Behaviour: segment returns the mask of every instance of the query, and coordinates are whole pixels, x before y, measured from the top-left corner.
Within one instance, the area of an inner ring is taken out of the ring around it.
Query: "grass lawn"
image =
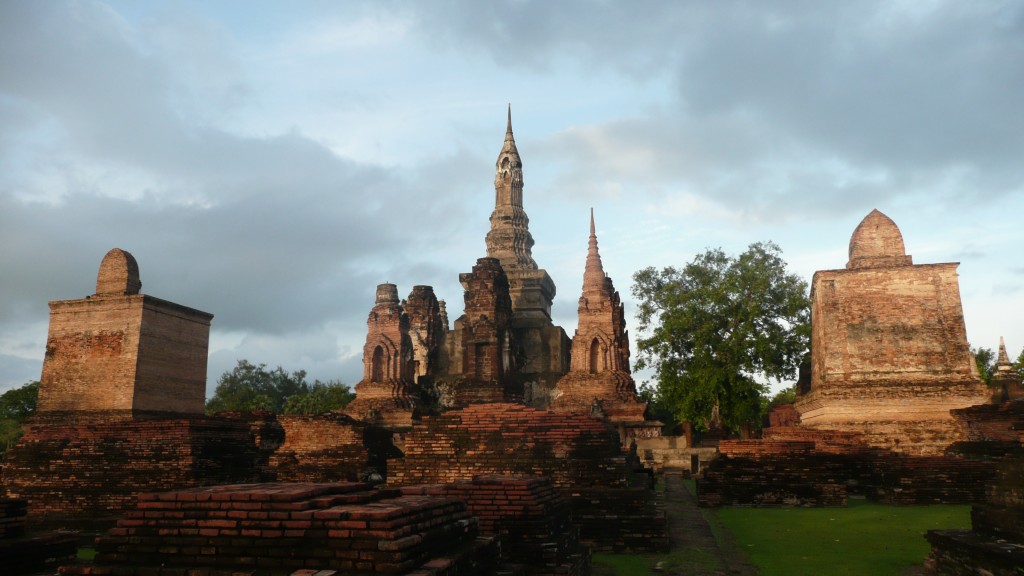
[[[888,506],[851,499],[847,508],[795,508],[773,509],[725,508],[715,512],[759,570],[760,576],[835,575],[897,575],[907,568],[922,564],[930,549],[923,535],[930,528],[970,528],[970,505]]]

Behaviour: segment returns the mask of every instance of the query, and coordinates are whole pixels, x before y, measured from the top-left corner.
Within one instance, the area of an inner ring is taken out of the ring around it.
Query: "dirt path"
[[[662,565],[664,574],[675,576],[703,575],[722,576],[756,576],[757,572],[747,559],[745,554],[737,545],[728,531],[722,527],[710,513],[706,514],[697,505],[696,495],[690,492],[684,482],[681,474],[667,470],[663,477],[665,493],[665,507],[669,522],[671,553]]]

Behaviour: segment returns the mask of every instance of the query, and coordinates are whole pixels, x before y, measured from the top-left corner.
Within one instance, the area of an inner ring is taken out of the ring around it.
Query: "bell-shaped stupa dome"
[[[96,295],[130,295],[139,294],[141,287],[139,268],[136,260],[130,253],[119,248],[114,248],[107,253],[101,262],[97,278]]]
[[[849,259],[846,268],[851,269],[912,265],[912,257],[906,254],[902,234],[893,220],[875,208],[861,222],[852,234],[849,245]]]

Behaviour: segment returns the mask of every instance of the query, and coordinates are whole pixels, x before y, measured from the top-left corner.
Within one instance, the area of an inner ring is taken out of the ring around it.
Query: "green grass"
[[[605,574],[617,576],[648,576],[656,561],[652,556],[646,555],[604,554],[594,554],[592,560],[595,567],[595,574],[601,575]]]
[[[970,527],[970,507],[965,505],[911,506],[896,507],[851,500],[848,508],[801,508],[767,509],[726,508],[715,511],[718,517],[759,570],[760,576],[837,575],[897,575],[905,569],[922,563],[930,548],[923,536],[928,529]]]

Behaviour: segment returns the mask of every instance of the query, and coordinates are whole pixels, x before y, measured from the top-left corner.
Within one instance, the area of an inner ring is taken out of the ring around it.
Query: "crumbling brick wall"
[[[405,438],[405,458],[388,460],[388,484],[395,486],[473,481],[474,477],[482,475],[530,475],[547,477],[570,498],[574,524],[579,527],[582,539],[598,550],[663,550],[667,545],[665,514],[646,475],[635,473],[636,457],[621,450],[618,434],[604,422],[584,415],[547,412],[517,404],[498,403],[476,405],[423,419]]]

